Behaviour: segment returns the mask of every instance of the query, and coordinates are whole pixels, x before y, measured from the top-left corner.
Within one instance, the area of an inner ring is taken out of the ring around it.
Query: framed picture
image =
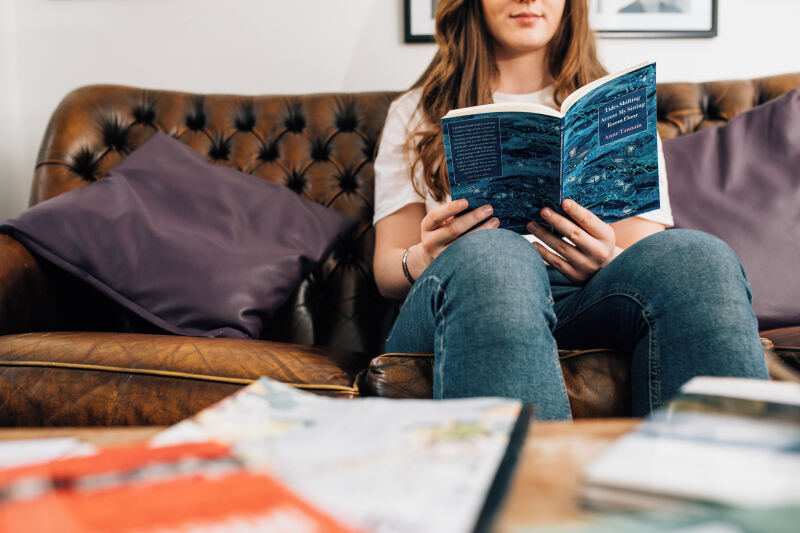
[[[717,0],[589,0],[591,25],[600,37],[626,37],[643,38],[676,37],[713,37],[717,35]]]
[[[435,23],[434,16],[438,0],[404,0],[404,15],[405,43],[422,42],[434,42]]]

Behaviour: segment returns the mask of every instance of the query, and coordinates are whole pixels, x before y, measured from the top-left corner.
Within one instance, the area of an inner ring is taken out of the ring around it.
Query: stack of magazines
[[[370,399],[344,400],[314,395],[264,378],[158,435],[147,444],[102,450],[93,454],[0,470],[0,531],[125,532],[249,532],[410,533],[415,532],[460,533],[489,531],[527,431],[533,408],[518,401],[501,398],[481,398],[446,401]]]
[[[695,378],[686,384],[667,407],[656,412],[632,432],[613,444],[586,472],[583,496],[588,506],[605,509],[663,509],[672,504],[714,505],[718,508],[752,509],[793,508],[800,506],[800,384],[731,378]]]

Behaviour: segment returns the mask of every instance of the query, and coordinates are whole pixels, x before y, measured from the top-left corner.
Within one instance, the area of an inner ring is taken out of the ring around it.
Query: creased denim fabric
[[[607,347],[631,353],[633,414],[640,416],[662,405],[692,376],[705,375],[768,378],[746,275],[732,250],[719,239],[701,232],[686,230],[662,231],[634,244],[582,286],[572,284],[556,270],[546,266],[535,249],[521,236],[505,230],[487,230],[470,233],[454,242],[426,269],[409,292],[385,345],[388,352],[434,352],[434,398],[493,396],[515,397],[535,404],[538,419],[567,419],[571,417],[566,390],[557,355],[557,345],[566,348]]]

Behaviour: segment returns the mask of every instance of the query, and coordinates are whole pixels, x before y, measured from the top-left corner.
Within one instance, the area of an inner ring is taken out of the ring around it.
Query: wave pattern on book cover
[[[564,174],[566,178],[563,191],[563,198],[571,198],[608,222],[624,219],[633,212],[641,213],[659,208],[658,171],[657,152],[652,146],[657,143],[655,126],[657,119],[654,65],[649,65],[613,80],[576,102],[567,113],[564,144]],[[632,93],[647,87],[647,130],[604,145],[599,142],[598,127],[598,109],[601,104]]]
[[[500,219],[502,227],[526,234],[525,225],[531,220],[540,219],[537,212],[543,204],[554,207],[558,204],[559,192],[559,170],[560,148],[559,119],[550,116],[502,112],[498,113],[487,113],[485,117],[496,116],[500,118],[501,143],[502,177],[492,176],[464,182],[453,185],[451,180],[451,194],[454,198],[467,197],[470,201],[470,209],[489,203],[494,209],[494,215]],[[462,117],[469,120],[474,117]]]

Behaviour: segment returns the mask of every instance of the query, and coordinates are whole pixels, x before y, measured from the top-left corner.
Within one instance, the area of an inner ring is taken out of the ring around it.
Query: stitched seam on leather
[[[34,361],[0,361],[0,366],[15,367],[28,367],[55,368],[71,370],[83,370],[100,371],[113,373],[147,375],[153,376],[166,377],[233,384],[247,385],[257,381],[256,379],[216,376],[147,369],[136,369],[98,365],[85,365],[81,364]],[[358,389],[353,387],[325,384],[311,384],[280,382],[286,385],[305,390],[326,390],[347,393],[358,393]]]
[[[373,361],[376,359],[396,357],[423,358],[431,358],[435,354],[423,352],[408,353],[398,352],[390,353],[383,354],[373,359]]]

